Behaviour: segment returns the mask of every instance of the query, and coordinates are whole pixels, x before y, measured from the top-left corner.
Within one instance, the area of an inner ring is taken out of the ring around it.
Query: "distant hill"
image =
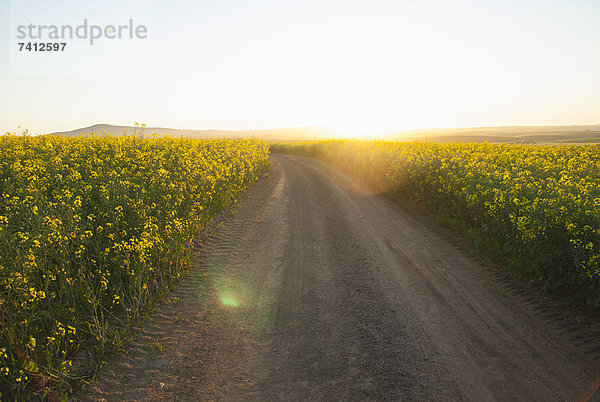
[[[150,137],[155,134],[159,137],[169,136],[176,137],[182,136],[188,138],[261,138],[267,140],[298,141],[319,139],[327,137],[326,130],[320,127],[315,126],[256,130],[217,130],[209,129],[205,130],[179,129],[156,127],[146,127],[142,129],[138,127],[128,126],[121,126],[106,124],[98,124],[69,131],[51,133],[50,135],[55,135],[69,137],[76,137],[88,135],[92,133],[99,136],[110,135],[117,136],[132,135],[136,133],[145,137]]]
[[[443,143],[454,142],[526,143],[537,144],[555,144],[559,143],[574,144],[600,143],[600,124],[594,125],[548,126],[519,126],[431,129],[407,130],[383,136],[387,140],[424,140]],[[50,134],[71,137],[75,137],[87,135],[93,133],[100,136],[107,135],[120,136],[138,134],[148,138],[155,134],[159,137],[167,136],[193,138],[260,138],[270,142],[294,142],[318,140],[332,137],[326,128],[316,126],[268,129],[244,130],[201,130],[154,127],[136,128],[132,126],[121,126],[106,124],[98,124],[91,126],[63,132],[58,132]]]
[[[519,126],[487,127],[417,130],[413,130],[397,133],[386,138],[397,140],[425,140],[444,143],[453,142],[475,142],[508,143],[554,144],[559,143],[581,144],[592,143],[600,143],[600,124],[594,125],[548,126]]]

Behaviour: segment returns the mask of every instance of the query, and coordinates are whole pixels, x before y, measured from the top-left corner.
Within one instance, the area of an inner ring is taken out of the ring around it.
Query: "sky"
[[[316,125],[330,127],[340,134],[373,135],[414,128],[532,125],[600,124],[600,0],[421,0],[415,1],[289,0],[120,0],[89,2],[70,0],[0,0],[0,132],[16,132],[18,126],[39,133],[68,130],[100,123],[131,125],[136,121],[149,126],[202,129],[249,129]],[[125,23],[130,19],[147,27],[146,39],[112,41],[100,38],[93,46],[82,40],[69,40],[63,53],[17,52],[17,24],[79,24],[86,18],[100,25]]]

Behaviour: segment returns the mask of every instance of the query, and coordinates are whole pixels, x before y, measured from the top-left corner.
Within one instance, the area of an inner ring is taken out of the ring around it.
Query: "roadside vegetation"
[[[20,399],[48,395],[54,389],[65,389],[70,381],[89,374],[94,368],[87,357],[97,364],[105,352],[118,346],[131,323],[176,280],[189,269],[188,258],[193,239],[210,219],[232,202],[269,167],[268,146],[261,141],[241,140],[142,139],[134,137],[107,137],[67,138],[51,136],[34,137],[7,135],[0,138],[0,389],[3,398]]]

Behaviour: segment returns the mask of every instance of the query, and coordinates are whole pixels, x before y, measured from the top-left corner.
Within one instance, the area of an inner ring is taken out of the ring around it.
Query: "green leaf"
[[[39,370],[39,368],[36,363],[31,360],[25,362],[24,368],[25,370],[33,373],[37,373]]]

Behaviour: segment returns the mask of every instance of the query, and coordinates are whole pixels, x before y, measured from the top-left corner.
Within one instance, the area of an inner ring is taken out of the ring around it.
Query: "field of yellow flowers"
[[[597,307],[600,307],[600,145],[574,146],[503,145],[491,144],[440,144],[425,142],[345,141],[325,141],[321,142],[270,146],[273,152],[294,153],[317,158],[339,165],[352,174],[398,197],[414,201],[446,223],[465,232],[477,246],[505,263],[513,273],[538,285],[543,289],[569,296]]]
[[[163,293],[168,286],[185,272],[190,241],[214,215],[227,206],[269,166],[268,145],[256,140],[207,140],[92,137],[69,139],[51,136],[26,137],[0,136],[0,389],[4,396],[24,397],[43,393],[78,374],[73,371],[71,358],[84,348],[106,349],[118,341],[123,327],[142,312],[144,307]]]

